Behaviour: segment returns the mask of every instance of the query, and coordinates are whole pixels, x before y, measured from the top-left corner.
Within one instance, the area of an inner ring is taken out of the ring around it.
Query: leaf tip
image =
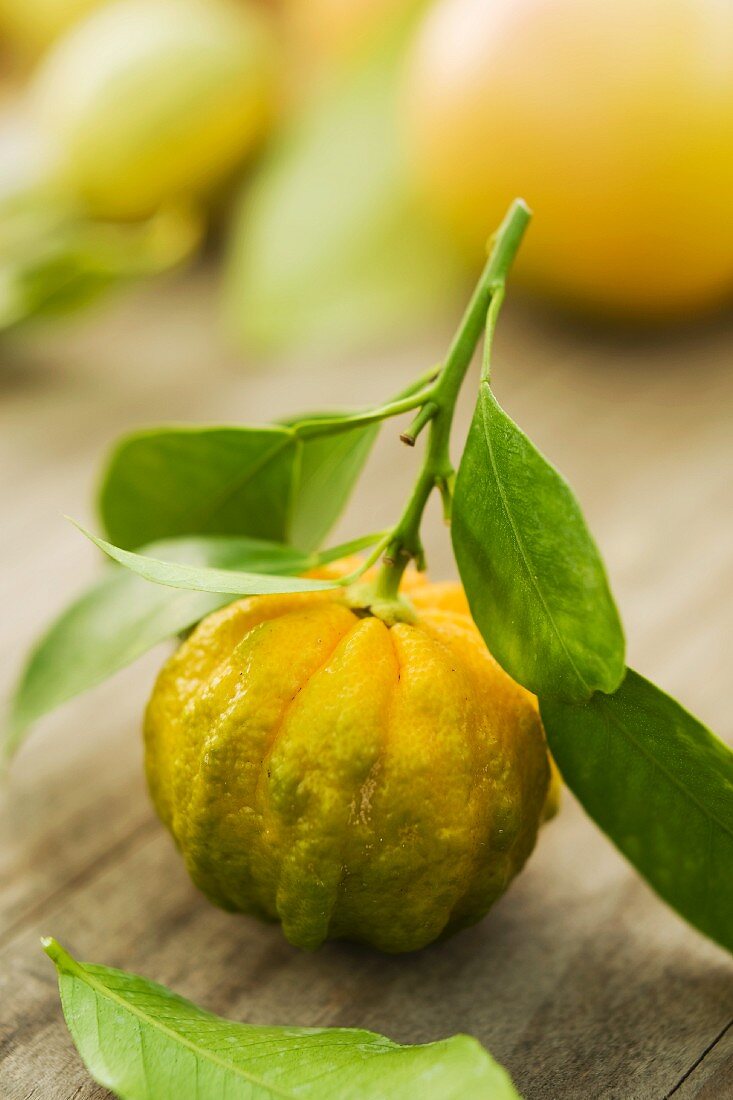
[[[71,516],[62,512],[62,518],[88,537],[91,537],[85,528],[76,520]]]
[[[114,556],[109,553],[110,548],[114,548],[109,543],[94,534],[71,516],[64,515],[64,519],[71,523],[76,529],[96,546],[109,556]]]

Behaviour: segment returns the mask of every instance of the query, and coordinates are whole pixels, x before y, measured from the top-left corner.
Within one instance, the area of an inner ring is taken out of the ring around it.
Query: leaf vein
[[[482,408],[481,417],[481,422],[490,460],[502,506],[515,538],[520,557],[530,583],[537,595],[544,609],[551,626],[570,665],[579,682],[589,695],[593,695],[593,690],[581,674],[556,623],[545,597],[532,571],[528,555],[508,501],[499,473],[494,453],[493,446],[485,415]],[[488,389],[488,383],[483,383]]]
[[[72,975],[79,980],[86,981],[97,996],[105,996],[119,1003],[122,1008],[135,1016],[139,1027],[140,1018],[149,1026],[187,1047],[197,1056],[206,1059],[227,1072],[234,1073],[250,1083],[267,1090],[285,1100],[293,1100],[296,1094],[291,1092],[286,1092],[257,1075],[249,1073],[238,1065],[224,1060],[179,1032],[161,1023],[156,1016],[149,1014],[111,987],[106,985],[81,965],[77,964],[81,973]]]
[[[733,840],[733,829],[724,821],[720,819],[705,805],[671,772],[646,748],[620,720],[609,711],[607,715],[608,721],[619,729],[639,752],[649,760],[653,767],[666,777],[668,781],[682,793],[683,797],[697,808],[706,819],[713,821]]]

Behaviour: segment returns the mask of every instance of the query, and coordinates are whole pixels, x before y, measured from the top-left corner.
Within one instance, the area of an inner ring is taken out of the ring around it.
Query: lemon
[[[115,219],[141,219],[152,215],[163,203],[173,203],[207,192],[241,161],[261,137],[272,114],[276,73],[274,41],[263,12],[254,5],[226,0],[115,0],[90,14],[57,43],[40,66],[32,93],[40,126],[54,145],[54,176],[58,187],[83,203],[93,216]]]
[[[431,584],[416,574],[407,574],[405,592],[414,610],[413,622],[389,622],[351,605],[344,591],[243,598],[204,620],[163,668],[148,706],[145,729],[147,779],[157,811],[172,833],[194,882],[214,903],[280,923],[288,940],[310,950],[332,937],[364,942],[387,952],[411,951],[480,919],[520,869],[533,848],[551,787],[550,764],[535,700],[495,664],[471,619],[462,589],[456,584]]]
[[[104,0],[0,0],[0,31],[9,44],[32,56],[38,55],[72,24],[92,9],[100,5]]]

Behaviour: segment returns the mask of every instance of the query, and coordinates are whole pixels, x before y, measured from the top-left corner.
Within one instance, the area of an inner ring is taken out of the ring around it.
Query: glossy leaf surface
[[[380,1035],[360,1029],[267,1027],[233,1023],[203,1010],[160,985],[121,971],[77,962],[53,940],[45,940],[44,947],[58,969],[62,1007],[74,1041],[94,1080],[126,1100],[193,1100],[299,1100],[519,1100],[507,1074],[472,1037],[461,1035],[421,1046],[401,1046]]]
[[[120,549],[80,528],[95,545],[111,558],[135,574],[150,582],[171,588],[217,594],[239,596],[277,594],[327,590],[338,586],[333,582],[310,579],[294,575],[281,575],[194,565]],[[308,556],[304,556],[296,569],[305,570],[310,563]]]
[[[612,696],[598,694],[585,704],[575,706],[545,699],[541,700],[541,712],[551,750],[565,780],[587,811],[637,869],[669,904],[700,930],[733,952],[733,753],[692,715],[648,680],[629,669],[621,686]]]
[[[452,535],[457,562],[474,618],[492,653],[513,678],[538,695],[576,701],[588,698],[596,690],[612,692],[624,675],[624,636],[601,559],[574,496],[564,480],[498,405],[487,381],[483,381],[455,486]]]
[[[320,438],[302,440],[287,424],[262,427],[166,427],[135,433],[120,440],[109,461],[100,492],[100,511],[110,542],[129,550],[155,540],[193,534],[242,535],[299,544],[304,550],[314,549],[340,515],[376,434],[373,426],[355,428]]]
[[[310,549],[320,546],[347,503],[377,436],[379,425],[374,424],[319,438],[315,436],[301,442],[299,453],[299,466],[296,473],[293,505],[287,537],[293,545]],[[329,419],[338,420],[338,414],[329,414]]]

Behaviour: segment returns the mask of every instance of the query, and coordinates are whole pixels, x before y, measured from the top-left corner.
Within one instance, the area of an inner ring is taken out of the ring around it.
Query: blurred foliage
[[[252,0],[115,0],[99,4],[53,43],[21,90],[7,95],[0,132],[0,161],[10,165],[0,188],[0,330],[23,321],[75,311],[116,283],[162,271],[191,255],[204,236],[207,200],[230,173],[239,167],[259,141],[274,115],[277,78],[276,41],[269,15]],[[39,0],[26,19],[62,14]],[[9,42],[17,22],[0,22]]]
[[[0,330],[14,326],[31,318],[57,316],[86,305],[117,283],[158,273],[179,263],[193,252],[201,238],[202,220],[189,208],[163,208],[148,221],[127,225],[91,221],[72,209],[34,199],[20,199],[5,204],[0,210]]]
[[[733,8],[716,0],[621,0],[613,6],[579,0],[252,0],[0,0],[0,102],[14,95],[24,120],[9,138],[0,114],[0,328],[79,309],[104,290],[193,256],[208,234],[224,257],[222,318],[242,352],[272,355],[304,349],[334,355],[378,345],[414,330],[448,308],[482,256],[487,230],[513,195],[522,194],[537,214],[516,274],[529,288],[571,308],[644,321],[685,317],[730,302],[733,283]]]
[[[397,103],[402,53],[401,34],[334,77],[295,118],[242,195],[235,220],[225,288],[227,322],[245,346],[267,353],[305,347],[336,353],[386,339],[416,325],[436,311],[451,306],[465,273],[449,243],[422,213],[410,185],[398,123]]]

